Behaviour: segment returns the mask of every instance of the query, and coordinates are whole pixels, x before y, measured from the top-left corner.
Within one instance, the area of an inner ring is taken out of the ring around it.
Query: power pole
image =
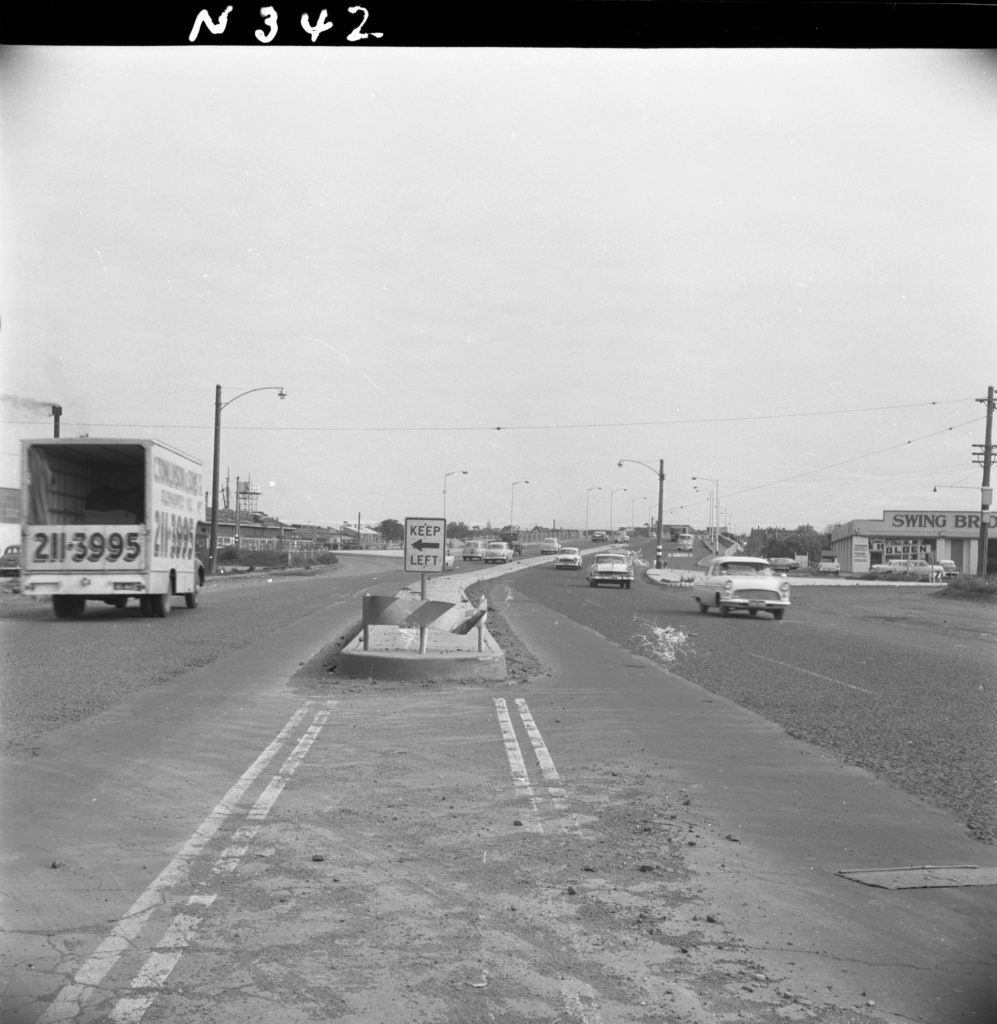
[[[986,399],[976,400],[985,403],[987,408],[986,415],[985,441],[979,454],[983,467],[983,474],[981,488],[981,508],[977,575],[984,579],[987,577],[990,506],[992,502],[992,490],[990,480],[990,469],[993,459],[992,427],[994,408],[994,386],[989,386]],[[974,449],[981,449],[980,445],[973,445]]]

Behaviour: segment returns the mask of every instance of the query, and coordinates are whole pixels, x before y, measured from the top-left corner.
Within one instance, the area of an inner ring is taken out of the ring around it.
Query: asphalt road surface
[[[878,785],[735,704],[667,671],[641,637],[674,622],[698,632],[674,669],[734,680],[743,670],[723,667],[750,645],[730,637],[765,637],[753,651],[807,673],[819,670],[773,641],[796,634],[815,645],[827,613],[796,605],[785,622],[661,613],[670,593],[641,583],[630,591],[590,590],[572,575],[538,567],[503,578],[489,589],[506,620],[495,625],[537,662],[535,674],[508,685],[386,685],[335,677],[335,644],[357,620],[362,592],[391,593],[411,581],[403,572],[358,558],[323,576],[214,582],[198,608],[155,621],[96,607],[82,619],[56,622],[45,607],[3,601],[3,803],[4,927],[0,1016],[3,1024],[209,1022],[408,1024],[413,1021],[592,1024],[711,1024],[724,1019],[748,1024],[987,1023],[996,961],[988,933],[994,888],[959,887],[884,893],[835,877],[835,868],[862,852],[896,864],[909,855],[944,863],[986,862],[992,848],[967,836],[958,820]],[[876,692],[873,670],[860,677],[824,664],[820,691]],[[969,666],[989,642],[964,624]],[[578,599],[571,615],[558,602]]]
[[[515,574],[512,587],[634,652],[656,656],[680,675],[761,714],[796,736],[818,745],[951,813],[982,841],[993,844],[997,830],[997,606],[942,597],[938,587],[875,587],[799,586],[792,591],[792,606],[781,624],[767,616],[700,614],[687,588],[651,585],[638,579],[631,590],[587,587],[582,571],[557,570],[547,565]],[[685,638],[669,644],[669,629]]]

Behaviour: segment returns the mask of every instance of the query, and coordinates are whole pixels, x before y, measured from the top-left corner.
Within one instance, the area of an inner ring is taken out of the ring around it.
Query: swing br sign
[[[445,571],[446,538],[446,520],[441,518],[413,518],[405,518],[404,547],[404,570],[409,572],[432,573],[441,573]]]

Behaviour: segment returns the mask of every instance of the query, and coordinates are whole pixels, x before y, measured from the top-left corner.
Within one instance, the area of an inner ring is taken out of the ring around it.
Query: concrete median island
[[[443,576],[427,580],[425,601],[421,598],[419,584],[400,591],[392,598],[365,598],[364,611],[365,620],[359,632],[344,647],[337,658],[336,673],[349,678],[365,678],[388,681],[427,681],[506,680],[507,668],[504,653],[488,631],[483,618],[484,609],[472,604],[454,576]],[[431,622],[418,621],[423,612],[433,616]],[[420,650],[425,629],[425,651]]]

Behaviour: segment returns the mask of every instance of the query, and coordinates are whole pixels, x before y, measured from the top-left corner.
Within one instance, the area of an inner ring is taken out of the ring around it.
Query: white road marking
[[[149,954],[143,966],[131,983],[131,989],[148,989],[143,995],[123,997],[117,1000],[108,1018],[112,1024],[137,1024],[143,1016],[185,951],[201,921],[200,917],[188,914],[177,914],[161,939],[158,948]],[[211,906],[216,894],[194,896],[188,901],[189,905]]]
[[[539,817],[538,801],[533,791],[508,709],[504,698],[493,698],[503,738],[514,785],[519,792],[530,801],[532,813],[524,824],[528,831],[542,833],[543,827]]]
[[[824,675],[787,663],[752,653],[751,656],[792,670],[843,686],[848,688],[874,696],[879,696],[875,692],[843,681],[835,678]]]
[[[273,759],[313,704],[310,700],[296,711],[276,736],[226,794],[168,864],[138,898],[103,941],[78,970],[72,981],[61,989],[40,1019],[38,1024],[57,1024],[76,1020],[80,1016],[83,1003],[125,952],[131,948],[154,910],[165,902],[165,893],[188,877],[191,866],[235,808],[239,800]]]
[[[248,849],[248,845],[259,831],[259,825],[244,826],[236,830],[232,836],[232,842],[220,855],[213,868],[214,873],[222,871],[234,871],[240,859],[244,856]]]
[[[324,711],[317,714],[312,725],[307,730],[292,752],[263,792],[247,816],[248,820],[257,821],[265,818],[276,801],[290,777],[293,775],[329,717],[329,711]]]
[[[559,811],[566,814],[568,809],[562,782],[541,733],[534,720],[525,699],[517,698],[516,705],[534,750],[554,806]],[[578,831],[579,827],[577,816],[572,815],[570,820],[571,830]]]

